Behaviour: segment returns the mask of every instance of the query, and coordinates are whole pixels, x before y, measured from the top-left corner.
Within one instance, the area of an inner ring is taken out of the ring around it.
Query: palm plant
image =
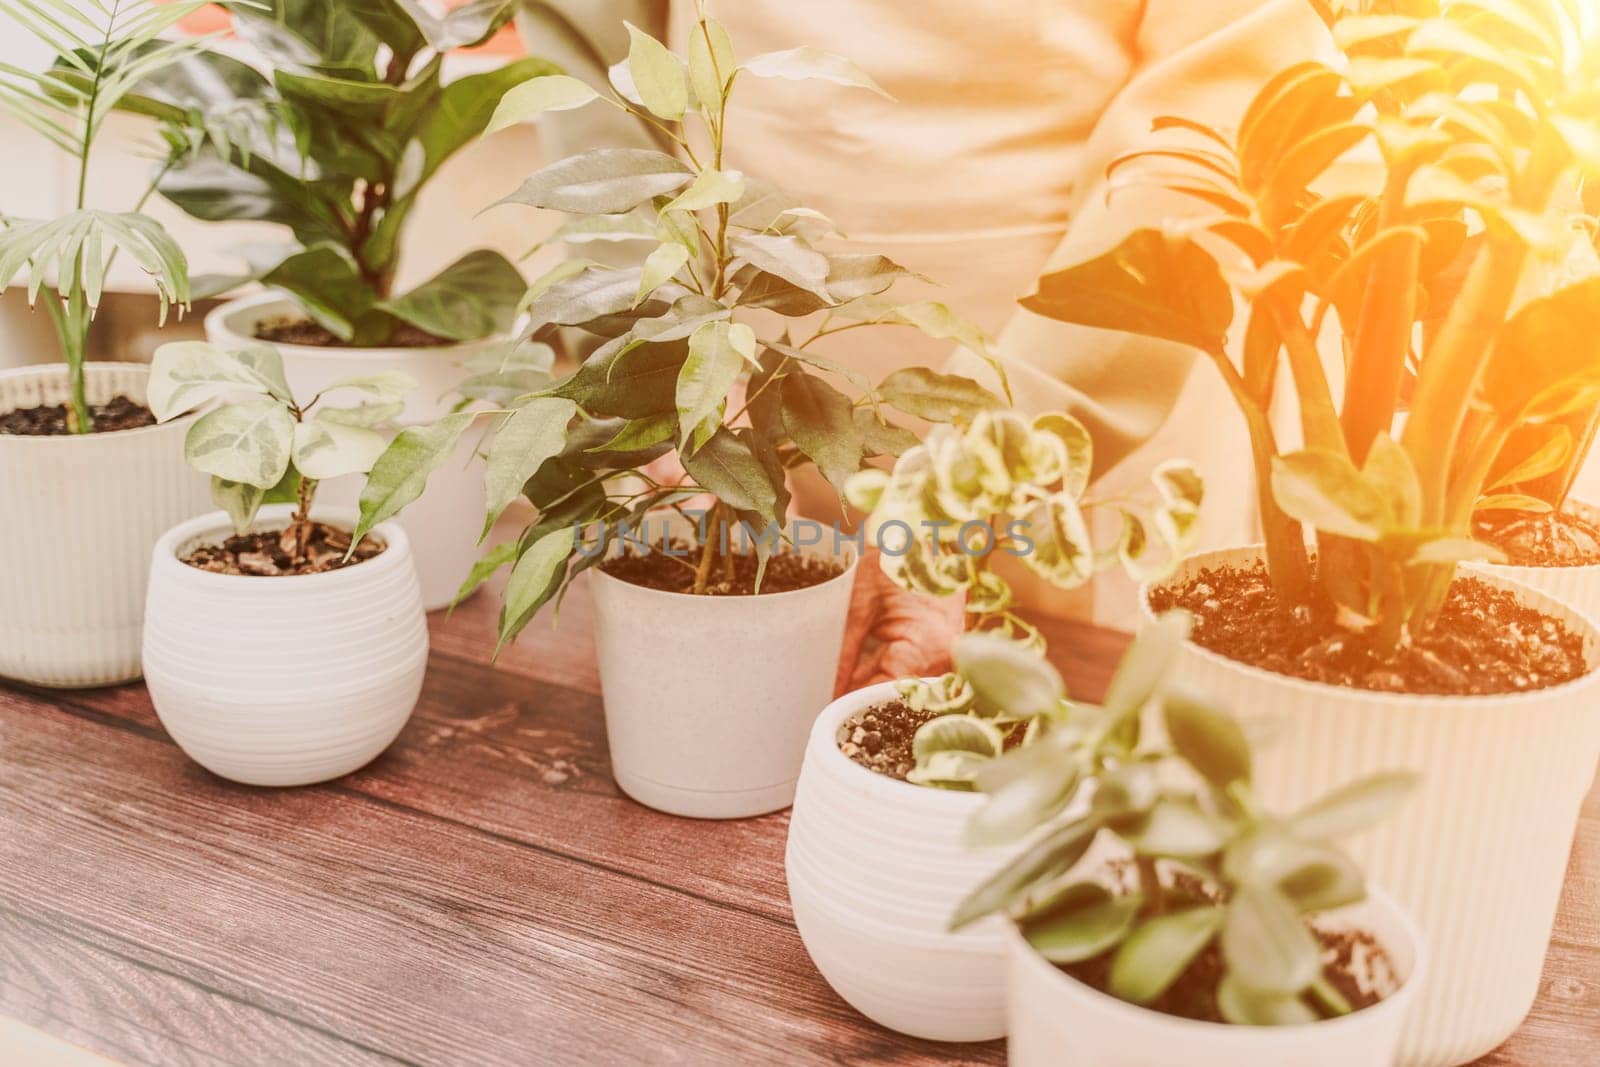
[[[1545,449],[1532,467],[1496,472],[1496,459],[1519,428],[1552,426],[1600,398],[1600,342],[1587,321],[1600,298],[1600,277],[1547,285],[1579,232],[1570,223],[1578,179],[1600,168],[1600,47],[1593,18],[1574,0],[1377,0],[1363,4],[1315,0],[1344,56],[1340,63],[1295,63],[1262,88],[1232,135],[1182,117],[1161,118],[1154,129],[1168,141],[1113,163],[1121,184],[1149,180],[1206,204],[1207,212],[1180,225],[1136,231],[1112,251],[1046,276],[1025,305],[1051,317],[1186,343],[1203,351],[1223,376],[1249,427],[1272,582],[1290,604],[1325,596],[1389,645],[1426,625],[1443,601],[1456,561],[1494,554],[1470,538],[1472,515],[1481,506],[1541,507],[1528,497],[1500,492],[1568,459]],[[1298,400],[1304,449],[1284,453],[1267,418],[1268,405],[1285,362]],[[1315,342],[1330,321],[1338,323],[1347,370],[1340,404]],[[1379,166],[1341,167],[1353,150],[1374,146]],[[1240,342],[1228,343],[1237,299],[1248,311]],[[1319,566],[1311,572],[1306,526],[1318,533]],[[1398,438],[1391,435],[1409,390],[1409,414]]]
[[[95,428],[85,393],[83,368],[92,321],[111,265],[119,251],[126,252],[150,275],[159,299],[163,324],[170,305],[186,306],[190,298],[186,258],[161,225],[140,212],[156,186],[153,181],[129,212],[116,212],[88,206],[87,195],[92,149],[108,117],[140,82],[200,51],[206,39],[163,40],[163,35],[189,14],[206,5],[200,0],[183,0],[159,5],[147,0],[0,0],[0,13],[55,52],[56,62],[42,73],[0,63],[0,108],[71,158],[77,167],[74,210],[53,220],[4,217],[5,229],[0,232],[0,284],[9,284],[25,272],[30,304],[47,285],[54,291],[46,303],[70,377],[69,429],[82,434]]]

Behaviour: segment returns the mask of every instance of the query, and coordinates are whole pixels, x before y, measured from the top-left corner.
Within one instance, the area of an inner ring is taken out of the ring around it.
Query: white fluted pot
[[[485,513],[484,463],[475,453],[477,434],[465,434],[455,456],[429,477],[427,491],[397,519],[412,540],[425,608],[430,611],[448,606],[479,555],[478,541]],[[502,341],[494,336],[476,341],[433,347],[342,348],[274,343],[283,358],[286,378],[295,396],[309,398],[344,378],[397,370],[419,382],[396,421],[402,426],[430,423],[450,412],[459,398],[454,394],[466,375],[462,365],[471,357]],[[254,336],[259,324],[303,315],[296,302],[280,293],[266,292],[235,299],[216,308],[206,317],[206,334],[213,344],[232,350],[265,343]],[[325,483],[322,491],[329,507],[355,507],[365,479],[350,476]]]
[[[40,437],[0,435],[0,676],[51,687],[85,687],[123,682],[139,678],[142,618],[152,547],[166,528],[212,507],[207,479],[183,462],[183,439],[194,419],[189,417],[161,426],[86,435]],[[0,411],[66,402],[70,392],[65,365],[50,364],[0,371]],[[90,363],[85,367],[88,401],[101,404],[121,394],[143,403],[149,368],[142,364]]]
[[[699,596],[648,589],[611,576],[598,567],[591,570],[597,656],[613,773],[619,787],[638,802],[667,813],[700,818],[740,818],[780,810],[792,802],[809,731],[818,713],[831,699],[856,562],[838,576],[808,588],[753,596]]]
[[[1590,621],[1600,624],[1600,564],[1549,567],[1472,564],[1470,569],[1519,583],[1571,606]],[[1588,503],[1574,500],[1569,502],[1570,507],[1591,522],[1600,524],[1600,509]]]
[[[1420,788],[1392,819],[1349,843],[1354,858],[1420,922],[1434,961],[1404,1042],[1403,1062],[1418,1067],[1468,1063],[1497,1046],[1516,1030],[1534,1003],[1581,806],[1594,777],[1600,740],[1600,631],[1572,607],[1496,575],[1480,574],[1491,585],[1514,590],[1527,606],[1553,615],[1582,637],[1592,673],[1565,685],[1524,694],[1461,697],[1380,693],[1302,681],[1243,665],[1189,643],[1175,668],[1175,677],[1213,695],[1241,718],[1283,719],[1289,727],[1258,762],[1258,792],[1270,807],[1288,812],[1359,777],[1390,769],[1413,769],[1423,776]],[[1251,567],[1260,557],[1259,547],[1207,553],[1187,560],[1173,580],[1181,582],[1202,569],[1224,565]]]
[[[160,722],[186,754],[217,775],[250,785],[295,786],[333,779],[364,766],[387,748],[407,721],[418,699],[427,660],[428,636],[409,541],[397,524],[382,524],[374,532],[388,547],[373,559],[322,574],[275,577],[224,575],[193,568],[178,558],[198,542],[220,540],[232,532],[228,519],[220,511],[173,527],[155,546],[143,648],[147,683]],[[283,528],[292,509],[283,505],[264,508],[257,528]],[[315,518],[350,528],[356,515],[316,508]]]
[[[1425,963],[1423,942],[1410,918],[1384,893],[1373,889],[1365,902],[1318,918],[1321,925],[1365,930],[1375,936],[1394,964],[1402,981],[1400,988],[1377,1004],[1343,1017],[1302,1025],[1269,1027],[1239,1026],[1179,1018],[1132,1005],[1076,981],[1036,953],[1012,925],[1005,927],[1009,980],[1009,1024],[1008,1061],[1011,1067],[1362,1067],[1386,1067],[1411,1061],[1397,1054],[1406,1020],[1415,1017],[1418,990],[1433,968]]]
[[[926,788],[880,775],[854,762],[837,748],[838,727],[854,713],[899,697],[893,682],[852,692],[829,705],[812,729],[791,816],[785,867],[796,925],[816,967],[840,996],[868,1018],[898,1032],[939,1041],[983,1041],[1005,1034],[1004,922],[995,915],[952,934],[946,927],[962,898],[1010,859],[1007,848],[970,849],[962,843],[963,824],[984,799],[978,794]]]

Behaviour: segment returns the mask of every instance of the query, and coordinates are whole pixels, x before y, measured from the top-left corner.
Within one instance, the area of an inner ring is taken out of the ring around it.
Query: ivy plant
[[[266,344],[231,353],[204,342],[174,342],[158,348],[152,363],[148,403],[161,423],[209,405],[185,437],[185,457],[192,467],[211,476],[213,501],[228,514],[239,534],[248,533],[262,504],[293,502],[296,508],[280,540],[293,561],[303,561],[310,542],[312,507],[319,481],[369,471],[388,443],[382,430],[404,410],[404,396],[417,386],[413,378],[392,370],[337,381],[311,398],[296,399],[290,391],[278,349]],[[325,402],[334,394],[354,401],[336,407]]]
[[[381,347],[406,325],[445,341],[473,340],[508,329],[525,286],[515,266],[495,251],[473,250],[409,292],[394,292],[403,234],[422,191],[449,158],[481,135],[506,89],[555,69],[543,60],[524,57],[489,71],[444,81],[445,53],[483,42],[514,14],[515,0],[478,0],[437,17],[419,0],[374,0],[331,4],[311,0],[266,0],[232,8],[234,31],[271,64],[268,74],[215,49],[192,55],[141,78],[121,106],[162,121],[169,153],[159,192],[187,214],[206,221],[257,220],[282,225],[293,240],[288,245],[248,249],[249,270],[241,275],[196,279],[196,296],[215,295],[251,280],[291,292],[309,317],[347,344]]]
[[[1071,590],[1118,562],[1141,581],[1161,577],[1194,547],[1204,486],[1192,466],[1179,460],[1163,464],[1153,473],[1154,499],[1095,499],[1088,494],[1094,447],[1087,428],[1069,413],[1047,413],[1030,421],[1012,411],[986,410],[954,424],[935,426],[921,443],[901,455],[890,473],[876,468],[855,473],[845,485],[849,502],[866,511],[869,539],[882,546],[881,567],[897,586],[919,594],[964,597],[967,631],[999,633],[1041,652],[1044,644],[1038,630],[1012,611],[1013,590],[993,564],[1010,555],[1056,589]],[[900,693],[914,710],[942,713],[920,728],[913,748],[918,763],[908,777],[919,784],[967,790],[986,761],[999,757],[1012,730],[1025,724],[1024,744],[1038,736],[1052,703],[1014,719],[1019,710],[981,706],[959,672],[933,680],[902,679]],[[1101,511],[1116,517],[1119,534],[1113,544],[1097,546],[1091,525]]]
[[[1364,873],[1334,841],[1376,824],[1415,788],[1415,775],[1388,771],[1351,784],[1284,818],[1263,811],[1252,790],[1254,756],[1243,728],[1227,710],[1164,680],[1189,624],[1180,614],[1153,623],[1129,648],[1100,706],[1068,703],[1056,672],[1037,654],[995,635],[966,635],[957,647],[958,667],[984,704],[1028,710],[1053,702],[1055,727],[1036,745],[1009,754],[984,769],[977,784],[990,797],[965,828],[974,845],[1002,845],[1028,837],[1020,852],[957,906],[953,929],[1000,911],[1015,921],[1034,950],[1055,964],[1073,964],[1110,954],[1108,993],[1132,1004],[1149,1005],[1169,989],[1200,954],[1215,945],[1224,967],[1216,992],[1220,1011],[1228,1022],[1253,1025],[1300,1024],[1347,1014],[1352,1007],[1327,978],[1313,922],[1318,914],[1359,902],[1366,894]],[[1125,866],[1132,878],[1121,877],[1108,864]],[[1161,727],[1147,730],[1146,714]]]
[[[186,257],[161,224],[140,212],[154,189],[147,189],[129,212],[90,207],[87,194],[92,152],[108,117],[141,80],[157,77],[201,53],[204,39],[165,41],[161,35],[204,3],[187,0],[157,5],[144,0],[103,0],[82,4],[0,0],[0,14],[55,52],[55,62],[40,74],[0,62],[0,109],[73,160],[75,193],[73,211],[55,218],[33,219],[0,215],[0,287],[24,278],[30,303],[36,305],[42,289],[53,290],[44,303],[59,340],[70,383],[68,428],[75,433],[91,433],[95,427],[85,391],[84,366],[91,328],[109,270],[120,252],[129,256],[148,274],[159,299],[162,324],[171,305],[186,307],[191,295]]]
[[[1595,109],[1600,43],[1568,0],[1409,0],[1394,4],[1320,4],[1344,61],[1295,63],[1262,87],[1235,130],[1225,132],[1175,114],[1154,122],[1162,143],[1114,162],[1117,186],[1154,183],[1196,200],[1201,212],[1180,225],[1136,231],[1116,248],[1046,275],[1025,306],[1048,316],[1192,345],[1221,373],[1250,430],[1269,566],[1277,593],[1290,605],[1328,599],[1346,621],[1391,647],[1430,623],[1442,603],[1457,561],[1500,556],[1471,538],[1473,516],[1481,507],[1547,507],[1509,488],[1573,461],[1578,452],[1559,424],[1600,399],[1600,338],[1588,323],[1600,294],[1600,278],[1563,279],[1550,270],[1584,234],[1570,225],[1578,180],[1600,169],[1600,120]],[[1266,414],[1282,371],[1298,396],[1303,448],[1281,448]],[[1325,322],[1337,322],[1348,369],[1339,401],[1315,344]],[[1556,443],[1527,451],[1528,464],[1508,472],[1500,459],[1513,435],[1532,427]],[[1358,146],[1375,152],[1379,167],[1341,171],[1339,161]],[[1248,310],[1237,344],[1227,341],[1238,301]],[[1317,533],[1319,565],[1312,574],[1306,531]],[[1408,394],[1407,417],[1397,434],[1395,418]]]
[[[576,543],[618,536],[649,514],[703,492],[714,500],[700,529],[694,591],[731,569],[738,525],[749,527],[763,568],[786,521],[789,470],[812,463],[840,490],[869,457],[902,452],[917,442],[891,412],[944,422],[1001,405],[1000,399],[970,379],[909,367],[875,383],[817,351],[817,342],[846,331],[879,326],[907,327],[987,353],[983,334],[938,302],[897,303],[886,293],[909,272],[881,254],[824,251],[832,224],[774,186],[724,166],[729,100],[743,78],[819,79],[879,92],[871,79],[847,60],[805,48],[739,60],[725,29],[701,10],[683,58],[632,26],[630,55],[611,70],[609,95],[565,75],[541,75],[508,92],[489,127],[493,129],[555,108],[616,107],[659,130],[679,152],[601,148],[551,164],[530,177],[503,202],[571,214],[560,236],[578,243],[595,234],[634,234],[655,244],[640,265],[620,269],[569,259],[532,284],[525,305],[533,341],[573,327],[599,344],[572,374],[501,407],[452,415],[432,427],[402,434],[376,467],[363,504],[363,529],[408,504],[475,418],[491,417],[497,426],[487,456],[488,530],[515,497],[527,496],[540,515],[516,540],[496,548],[469,581],[469,589],[499,566],[512,565],[499,629],[508,641],[578,573],[601,560],[602,551],[573,552]],[[689,480],[663,485],[643,468],[668,453],[677,455]]]

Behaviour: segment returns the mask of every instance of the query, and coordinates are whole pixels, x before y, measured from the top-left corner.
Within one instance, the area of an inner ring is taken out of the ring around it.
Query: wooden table
[[[734,822],[699,822],[660,815],[621,797],[609,778],[586,598],[580,589],[565,602],[559,631],[537,624],[492,667],[494,597],[485,595],[432,624],[433,654],[420,707],[392,750],[366,769],[329,785],[280,792],[219,781],[183,757],[159,726],[142,685],[71,693],[0,687],[0,1012],[130,1064],[602,1064],[1001,1063],[1002,1045],[942,1046],[901,1037],[870,1024],[841,1001],[814,971],[791,922],[782,869],[787,814]],[[1583,820],[1539,1002],[1526,1026],[1483,1064],[1565,1067],[1600,1055],[1600,791]],[[1052,623],[1046,633],[1074,692],[1097,698],[1124,638],[1073,624]]]

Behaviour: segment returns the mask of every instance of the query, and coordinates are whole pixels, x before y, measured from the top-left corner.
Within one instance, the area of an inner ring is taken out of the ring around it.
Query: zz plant
[[[1116,248],[1046,276],[1025,305],[1048,316],[1192,345],[1221,373],[1249,428],[1273,584],[1290,605],[1325,597],[1350,621],[1391,647],[1426,625],[1441,605],[1456,561],[1496,555],[1471,539],[1473,513],[1482,506],[1541,506],[1501,488],[1561,464],[1563,447],[1508,477],[1490,476],[1510,437],[1520,429],[1551,426],[1600,397],[1600,349],[1589,319],[1600,293],[1600,278],[1560,279],[1551,269],[1582,234],[1569,224],[1578,180],[1600,168],[1599,39],[1571,0],[1399,0],[1380,4],[1318,3],[1344,56],[1341,63],[1297,62],[1265,85],[1231,134],[1176,115],[1155,121],[1165,143],[1114,162],[1118,185],[1153,183],[1196,200],[1201,213],[1179,225],[1135,231]],[[1303,449],[1283,450],[1266,413],[1284,365],[1298,401]],[[1316,338],[1336,320],[1347,366],[1341,404],[1319,358]],[[1340,160],[1357,147],[1376,149],[1378,168],[1341,168]],[[1248,309],[1237,345],[1228,342],[1237,300]],[[1312,573],[1304,536],[1316,531],[1320,564]],[[1396,416],[1409,394],[1404,429],[1395,437]]]
[[[1366,894],[1364,874],[1333,840],[1365,829],[1385,817],[1416,785],[1410,773],[1382,773],[1347,786],[1285,818],[1262,811],[1251,789],[1254,756],[1242,727],[1227,711],[1163,681],[1188,628],[1185,617],[1170,614],[1150,626],[1129,648],[1101,706],[1068,703],[1055,672],[1038,655],[992,635],[967,635],[958,646],[958,664],[981,701],[996,708],[1054,706],[1051,729],[1039,743],[996,760],[977,779],[989,801],[972,816],[966,832],[973,844],[998,846],[1031,834],[1021,852],[962,901],[951,922],[956,929],[998,911],[1011,916],[1035,951],[1054,964],[1070,965],[1110,954],[1108,993],[1132,1004],[1148,1005],[1160,998],[1201,954],[1215,945],[1224,967],[1216,993],[1220,1012],[1229,1023],[1260,1025],[1299,1024],[1349,1013],[1352,1007],[1327,978],[1313,924],[1316,914],[1362,901]],[[1146,708],[1158,710],[1161,731],[1146,729]],[[1115,874],[1115,864],[1131,872],[1131,885]]]
[[[267,0],[232,7],[233,29],[271,63],[270,76],[212,49],[144,76],[121,106],[162,121],[169,152],[159,192],[183,211],[203,221],[260,220],[287,228],[292,244],[247,251],[251,269],[244,275],[196,279],[197,296],[216,295],[247,281],[259,281],[291,293],[314,321],[347,344],[382,347],[407,325],[444,341],[474,340],[508,328],[525,284],[506,258],[487,249],[470,252],[409,292],[395,292],[402,237],[422,191],[449,158],[481,135],[506,89],[554,68],[540,59],[519,59],[494,70],[443,80],[446,52],[482,43],[512,17],[515,0],[479,0],[437,17],[419,0],[374,0],[333,4],[306,0]]]
[[[1155,500],[1094,499],[1088,495],[1094,448],[1087,427],[1067,413],[1048,413],[1029,421],[1014,412],[987,410],[957,424],[934,426],[923,442],[900,456],[891,473],[872,468],[853,475],[845,486],[850,503],[866,511],[868,538],[882,547],[882,570],[901,588],[930,596],[964,596],[967,632],[997,633],[1042,652],[1044,642],[1038,630],[1012,611],[1013,591],[994,563],[1009,555],[1057,589],[1072,590],[1119,561],[1132,575],[1146,581],[1163,575],[1194,546],[1204,487],[1191,465],[1177,460],[1154,471]],[[1024,744],[1037,738],[1055,704],[1001,710],[981,703],[959,672],[935,680],[903,679],[898,687],[912,709],[943,713],[921,726],[913,746],[917,764],[908,778],[919,784],[969,790],[979,768],[1002,753],[1009,733],[1025,725]],[[1101,511],[1118,521],[1115,544],[1097,545],[1091,526]]]
[[[157,5],[144,0],[95,0],[85,3],[2,1],[0,14],[56,52],[55,62],[41,74],[0,62],[0,109],[68,156],[74,164],[74,210],[54,219],[29,219],[2,215],[5,228],[0,233],[0,287],[25,277],[30,304],[47,286],[53,290],[44,303],[60,343],[70,382],[68,429],[75,433],[91,433],[95,425],[85,392],[84,367],[92,324],[111,266],[119,252],[128,254],[152,279],[164,324],[170,305],[187,306],[191,295],[185,255],[159,223],[140,212],[154,189],[147,189],[131,211],[119,212],[89,206],[87,193],[93,150],[109,116],[142,80],[157,77],[201,53],[204,39],[166,41],[160,36],[204,3],[188,0]]]
[[[597,149],[554,163],[531,176],[503,202],[569,213],[561,237],[579,244],[595,235],[630,234],[655,243],[641,265],[619,269],[571,259],[532,284],[526,306],[532,340],[572,327],[599,343],[574,373],[507,406],[455,413],[433,427],[402,433],[376,467],[363,504],[363,530],[402,508],[477,416],[496,422],[487,457],[488,530],[519,493],[535,504],[540,518],[518,538],[494,549],[468,582],[475,585],[499,566],[513,565],[500,624],[502,641],[515,637],[538,609],[605,553],[574,547],[633,528],[648,514],[704,492],[714,501],[700,523],[694,592],[731,570],[736,529],[748,528],[763,568],[786,521],[788,471],[810,462],[839,490],[869,457],[905,451],[917,438],[888,418],[891,410],[935,421],[969,417],[1002,401],[970,380],[919,369],[900,370],[876,385],[817,351],[818,341],[875,324],[906,326],[986,352],[983,335],[938,302],[897,304],[884,294],[909,272],[882,255],[821,251],[832,229],[827,220],[767,183],[724,167],[729,101],[741,78],[820,79],[876,91],[870,78],[844,59],[805,48],[738,60],[724,27],[700,11],[684,58],[632,26],[630,55],[612,70],[610,95],[564,75],[539,76],[507,93],[490,129],[546,111],[591,105],[619,108],[661,132],[680,154],[638,149]],[[689,481],[665,485],[644,468],[669,453],[680,459]],[[816,321],[799,335],[773,324],[784,319]]]
[[[247,533],[263,503],[295,502],[295,510],[280,540],[283,549],[294,562],[304,562],[312,529],[311,511],[319,481],[369,471],[388,443],[381,430],[403,411],[405,397],[417,384],[405,374],[393,371],[339,380],[311,398],[296,399],[289,390],[279,350],[268,344],[230,353],[204,342],[175,342],[158,348],[152,363],[148,402],[161,423],[216,402],[187,432],[184,456],[193,467],[211,476],[213,501],[228,514],[239,534]],[[357,400],[337,407],[324,402],[333,393]],[[352,552],[362,536],[352,537]]]

